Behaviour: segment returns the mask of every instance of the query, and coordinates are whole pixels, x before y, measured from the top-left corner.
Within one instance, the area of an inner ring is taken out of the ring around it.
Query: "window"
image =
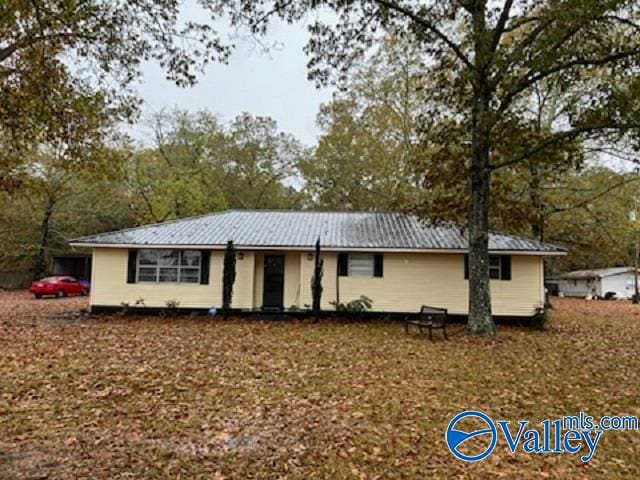
[[[490,278],[493,279],[501,279],[501,266],[502,262],[501,261],[502,257],[496,256],[490,256],[489,268]]]
[[[201,251],[154,250],[139,250],[137,259],[137,282],[176,283],[199,283],[200,279]]]
[[[348,276],[370,277],[374,277],[374,256],[370,254],[349,254],[348,261]]]
[[[507,255],[490,255],[489,270],[490,279],[497,280],[511,280],[512,276],[511,260],[511,256]],[[464,275],[465,279],[469,280],[469,260],[468,255],[464,255]]]
[[[338,256],[338,275],[342,277],[346,276],[365,277],[383,277],[383,254],[373,254],[351,253],[342,252]]]

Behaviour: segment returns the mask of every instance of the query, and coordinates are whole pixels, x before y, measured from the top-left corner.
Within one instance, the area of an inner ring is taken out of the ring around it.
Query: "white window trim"
[[[503,255],[490,255],[490,261],[489,272],[490,280],[500,280],[500,281],[504,280],[503,277]],[[497,258],[498,260],[498,265],[496,266],[491,266],[491,258]],[[498,271],[498,276],[494,278],[495,277],[491,277],[491,272],[492,268],[493,270],[497,269]]]
[[[136,283],[147,284],[173,284],[196,285],[200,283],[200,279],[202,275],[202,252],[195,250],[173,250],[165,249],[161,250],[147,249],[139,249],[136,261]],[[178,264],[174,266],[161,266],[159,263],[157,254],[163,251],[178,252]],[[197,253],[199,260],[197,266],[192,266],[182,265],[182,259],[183,253],[188,251],[189,252]],[[177,272],[177,281],[160,281],[160,269],[175,269]],[[140,264],[141,255],[139,253],[146,250],[156,253],[156,261],[155,265],[147,264]],[[197,276],[198,280],[195,282],[185,282],[181,281],[181,275],[182,269],[197,270]],[[155,281],[146,280],[142,281],[139,279],[140,275],[140,268],[155,269]]]

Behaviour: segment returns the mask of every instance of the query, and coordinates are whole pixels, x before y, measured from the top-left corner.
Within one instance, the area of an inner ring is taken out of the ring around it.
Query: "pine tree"
[[[311,285],[313,302],[312,309],[314,316],[318,316],[321,311],[321,299],[323,290],[322,283],[324,261],[320,256],[320,239],[318,238],[315,249],[315,255],[314,274],[312,278],[312,283]]]
[[[227,243],[224,260],[223,279],[223,315],[226,320],[232,303],[233,287],[236,277],[236,251],[232,240]]]

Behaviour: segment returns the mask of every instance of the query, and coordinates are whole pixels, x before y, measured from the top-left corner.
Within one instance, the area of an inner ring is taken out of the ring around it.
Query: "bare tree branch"
[[[81,39],[91,41],[95,40],[94,36],[73,32],[71,33],[62,33],[39,35],[30,35],[18,40],[4,48],[0,50],[0,63],[6,60],[10,57],[17,51],[21,49],[30,47],[43,42],[59,39]]]
[[[585,207],[589,204],[597,200],[606,196],[613,191],[627,185],[640,181],[640,176],[633,176],[635,177],[626,178],[609,186],[595,195],[572,205],[565,207],[552,207],[550,214],[561,213],[568,211]]]
[[[501,40],[502,36],[505,32],[505,28],[510,16],[511,10],[513,6],[514,0],[506,0],[504,5],[500,16],[494,30],[493,38],[491,44],[491,48],[492,56],[494,55]]]
[[[620,131],[634,128],[638,128],[638,125],[632,124],[623,124],[604,123],[578,127],[568,130],[555,133],[539,143],[532,148],[511,159],[490,166],[492,171],[518,164],[529,159],[535,155],[554,145],[577,138],[581,135],[604,130],[615,130]]]
[[[400,13],[419,25],[426,30],[432,33],[450,48],[459,60],[464,64],[467,69],[472,70],[475,68],[469,59],[462,50],[460,46],[456,43],[431,22],[420,16],[410,9],[409,7],[401,5],[397,2],[388,0],[373,0],[375,3],[395,12]]]
[[[524,91],[542,80],[560,72],[567,71],[575,67],[582,66],[601,66],[635,56],[640,56],[640,49],[632,49],[632,50],[620,52],[595,59],[579,58],[558,64],[548,69],[535,73],[531,70],[520,79],[502,98],[497,112],[504,112],[518,95]]]

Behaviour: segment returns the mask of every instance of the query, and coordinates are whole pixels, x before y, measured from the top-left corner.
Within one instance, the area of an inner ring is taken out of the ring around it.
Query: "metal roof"
[[[567,273],[562,276],[563,279],[569,279],[573,280],[584,279],[590,279],[603,278],[617,275],[627,273],[633,273],[634,269],[633,267],[616,267],[612,268],[601,269],[585,270],[580,270],[574,271]]]
[[[335,212],[245,210],[230,210],[201,216],[177,220],[75,239],[71,243],[76,246],[110,245],[137,246],[203,246],[222,247],[231,239],[238,248],[287,248],[312,249],[319,237],[323,248],[328,249],[465,250],[468,245],[465,232],[461,227],[453,225],[430,225],[413,216],[395,213]],[[564,249],[558,246],[539,242],[520,237],[491,233],[489,245],[491,251],[565,253]]]

